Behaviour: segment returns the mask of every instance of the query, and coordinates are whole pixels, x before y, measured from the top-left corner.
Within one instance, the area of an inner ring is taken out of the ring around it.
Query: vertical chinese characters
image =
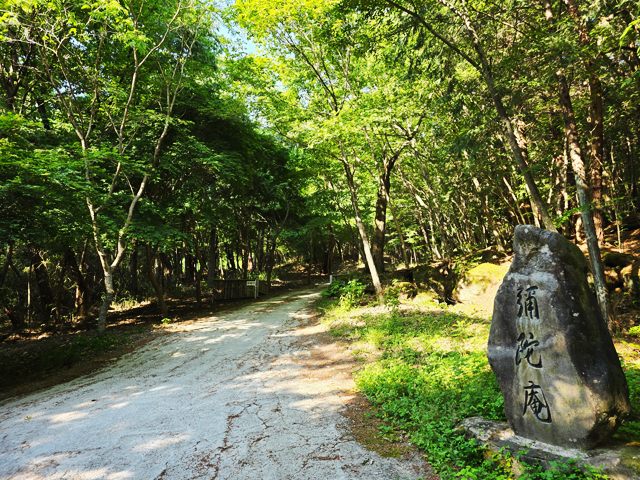
[[[528,380],[529,385],[523,387],[524,392],[524,407],[522,415],[526,414],[529,409],[537,419],[543,423],[552,423],[551,414],[549,405],[544,395],[542,387],[531,380]],[[541,345],[533,333],[522,331],[517,338],[517,344],[515,356],[515,362],[516,366],[522,365],[525,360],[527,366],[534,369],[543,369],[542,355],[536,349]],[[526,289],[519,288],[516,295],[517,317],[520,319],[539,320],[539,309],[536,294],[538,286],[531,286]]]

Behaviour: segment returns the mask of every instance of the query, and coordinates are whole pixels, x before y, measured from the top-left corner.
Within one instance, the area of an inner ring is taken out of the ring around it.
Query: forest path
[[[310,312],[310,304],[319,296],[319,288],[314,287],[246,305],[238,310],[179,326],[175,333],[167,334],[124,356],[100,372],[0,406],[0,479],[274,479],[415,479],[428,474],[428,466],[415,454],[403,459],[382,458],[354,441],[340,412],[354,397],[352,376],[353,360],[341,345],[332,340]]]

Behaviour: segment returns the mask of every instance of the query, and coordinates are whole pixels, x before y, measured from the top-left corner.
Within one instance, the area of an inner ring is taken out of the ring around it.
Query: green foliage
[[[640,326],[634,326],[629,329],[628,334],[634,336],[640,336]]]
[[[348,309],[354,307],[363,295],[366,287],[356,279],[352,279],[347,281],[337,279],[328,288],[322,292],[322,295],[326,297],[339,297],[339,305],[343,308]]]
[[[413,443],[425,451],[430,462],[443,479],[467,479],[502,480],[513,479],[509,465],[515,460],[506,455],[494,455],[488,459],[486,451],[473,440],[467,440],[459,425],[462,419],[473,416],[482,416],[489,419],[504,420],[504,404],[497,382],[488,364],[485,351],[489,328],[488,321],[454,313],[448,307],[409,312],[398,309],[374,315],[364,315],[353,309],[349,312],[348,318],[339,316],[345,311],[336,306],[326,307],[326,318],[334,319],[331,329],[334,334],[347,338],[358,352],[376,351],[375,359],[361,368],[356,375],[356,386],[377,408],[378,414],[393,428],[401,429],[408,433]],[[526,470],[527,480],[565,479],[598,479],[605,478],[595,471],[581,472],[572,461],[565,464],[557,464],[547,471],[535,466],[520,465]],[[636,376],[627,372],[631,382],[635,379],[632,395],[637,395],[640,385]]]
[[[632,409],[630,417],[622,424],[615,437],[628,441],[638,441],[638,432],[640,432],[640,367],[633,364],[623,364],[623,369],[625,373],[629,390]]]
[[[400,299],[401,295],[405,295],[409,297],[414,297],[417,292],[414,285],[407,282],[400,282],[396,279],[393,279],[392,284],[384,289],[384,304],[392,308],[397,308],[400,304]]]
[[[578,459],[571,459],[566,462],[553,461],[549,462],[551,468],[544,470],[541,466],[531,465],[523,465],[525,473],[518,478],[522,480],[605,480],[609,477],[603,474],[597,469],[588,465],[584,469],[580,469],[577,465]]]

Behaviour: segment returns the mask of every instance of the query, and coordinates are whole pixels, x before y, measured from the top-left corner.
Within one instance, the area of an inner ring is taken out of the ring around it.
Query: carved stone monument
[[[630,409],[628,386],[612,341],[594,295],[587,282],[587,261],[577,246],[560,235],[528,225],[520,225],[515,230],[513,263],[496,295],[488,347],[488,358],[503,393],[506,416],[516,435],[562,447],[589,449],[613,435]]]

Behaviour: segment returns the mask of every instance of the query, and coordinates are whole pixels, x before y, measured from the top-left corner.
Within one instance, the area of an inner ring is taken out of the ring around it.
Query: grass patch
[[[486,348],[490,324],[488,319],[465,314],[454,308],[430,302],[396,303],[383,306],[359,305],[352,301],[348,307],[336,297],[323,299],[318,305],[333,334],[350,342],[353,352],[365,362],[356,375],[356,386],[372,404],[383,422],[394,430],[405,432],[413,443],[425,452],[430,462],[443,479],[471,479],[504,480],[514,478],[510,470],[510,459],[503,457],[487,458],[487,452],[473,440],[466,440],[458,425],[462,419],[477,415],[496,420],[505,420],[503,399],[486,357]],[[595,471],[583,473],[571,461],[546,472],[532,467],[521,478],[525,480],[582,479],[607,478]],[[624,366],[630,385],[634,415],[640,411],[640,367],[634,363]],[[638,415],[624,424],[618,435],[628,440],[637,439],[640,431]]]

